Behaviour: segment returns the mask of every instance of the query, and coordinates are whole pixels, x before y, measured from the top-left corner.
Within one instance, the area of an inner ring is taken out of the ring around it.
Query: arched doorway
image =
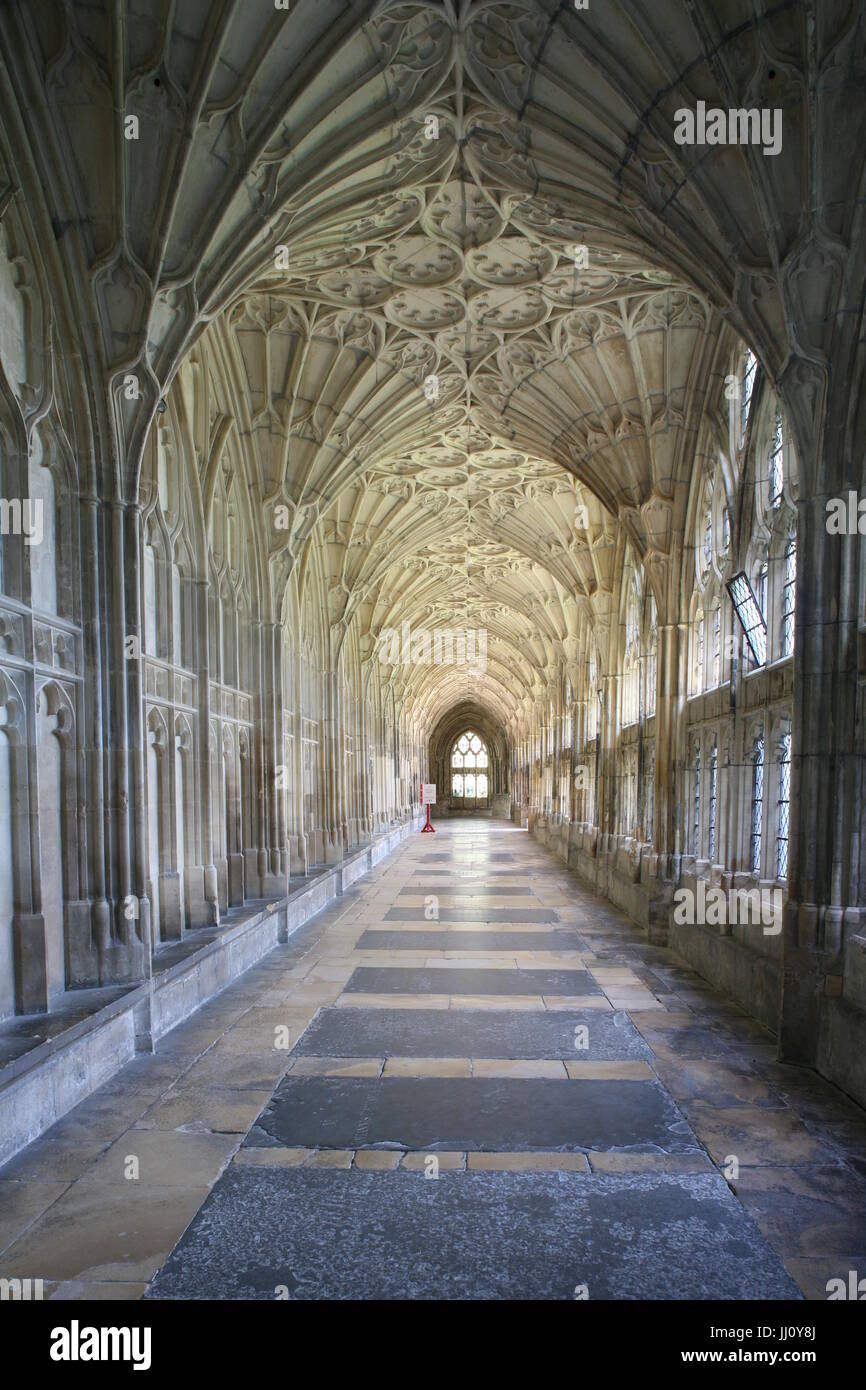
[[[486,744],[473,730],[469,729],[459,736],[452,746],[450,764],[450,797],[453,810],[488,810],[490,805],[489,756]]]

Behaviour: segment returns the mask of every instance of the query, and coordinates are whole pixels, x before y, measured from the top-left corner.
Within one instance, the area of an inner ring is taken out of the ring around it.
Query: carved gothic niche
[[[640,510],[648,546],[654,550],[667,553],[670,542],[670,534],[673,511],[673,500],[653,493]]]
[[[828,370],[818,363],[794,356],[788,362],[779,383],[779,387],[787,417],[793,429],[800,475],[801,495],[836,491],[847,485],[848,479],[840,468],[844,468],[844,450],[826,449],[824,435],[829,379]],[[855,377],[856,389],[860,389],[860,374]],[[849,480],[859,486],[859,475]],[[848,403],[840,403],[843,409]]]
[[[125,368],[134,370],[135,365],[144,354],[150,306],[151,285],[148,278],[138,265],[122,252],[118,252],[98,269],[94,277],[94,290],[101,312],[107,360],[115,372]]]
[[[14,206],[6,206],[0,227],[0,287],[6,324],[0,351],[0,362],[8,388],[18,402],[25,421],[44,411],[46,394],[50,391],[51,383],[44,366],[50,359],[50,317],[46,312],[38,280],[34,255]]]
[[[622,525],[635,542],[641,554],[647,548],[647,535],[644,518],[641,511],[635,506],[623,504],[619,509],[618,515]]]
[[[738,270],[733,293],[733,303],[739,311],[741,323],[734,323],[738,331],[742,330],[747,340],[754,343],[771,374],[775,376],[788,354],[788,323],[779,283],[775,276],[765,271],[746,272]]]
[[[830,353],[845,266],[845,249],[816,232],[783,265],[781,273],[782,292],[785,300],[789,325],[796,324],[795,341],[792,346],[804,356],[827,359]]]
[[[649,549],[643,554],[642,561],[645,575],[655,600],[657,613],[659,620],[665,620],[667,613],[667,590],[670,567],[669,556],[654,549]]]
[[[0,671],[0,729],[13,744],[23,747],[27,744],[25,705],[20,691],[8,673]]]

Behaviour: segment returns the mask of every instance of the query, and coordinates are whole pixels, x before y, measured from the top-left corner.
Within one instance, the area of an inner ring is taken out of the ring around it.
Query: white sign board
[[[427,783],[421,785],[421,805],[432,805],[436,804],[436,784]]]

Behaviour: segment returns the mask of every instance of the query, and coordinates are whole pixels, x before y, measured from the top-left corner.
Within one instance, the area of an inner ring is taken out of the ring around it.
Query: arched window
[[[640,668],[639,651],[640,631],[637,593],[632,583],[629,588],[625,617],[625,653],[623,671],[622,725],[634,724],[639,717],[639,674]]]
[[[749,412],[753,391],[757,367],[757,359],[750,349],[746,349],[745,353],[742,359],[739,387],[740,410],[739,431],[739,440],[741,447],[744,442],[748,424]]]
[[[697,858],[700,852],[700,792],[701,770],[701,753],[700,746],[696,744],[695,751],[693,777],[693,825],[692,844],[693,852]]]
[[[651,599],[649,633],[647,647],[646,673],[645,684],[645,704],[647,718],[654,716],[656,712],[657,691],[658,647],[658,637],[657,616],[655,602]]]
[[[693,632],[693,645],[691,683],[691,695],[699,695],[703,689],[704,669],[704,615],[702,609],[697,610]]]
[[[787,879],[788,863],[788,843],[790,783],[791,735],[789,731],[784,735],[779,752],[779,790],[777,820],[776,853],[776,877],[783,882]]]
[[[711,507],[708,503],[704,516],[702,545],[703,555],[703,565],[705,573],[709,571],[711,565],[713,554],[713,533],[712,512]]]
[[[781,655],[785,657],[790,656],[794,649],[796,572],[797,554],[796,534],[793,530],[789,536],[784,555],[784,579],[782,593],[781,618]]]
[[[768,568],[766,560],[759,565],[756,575],[755,594],[765,625],[768,617],[767,610]]]
[[[710,753],[709,772],[708,836],[708,857],[711,863],[715,862],[716,854],[717,787],[718,750],[717,743],[714,742]]]
[[[721,607],[717,600],[712,610],[712,623],[711,684],[714,689],[721,683]]]
[[[764,736],[759,736],[754,740],[752,755],[752,785],[750,831],[750,848],[749,867],[752,872],[759,873],[761,868],[762,827],[763,815],[764,757]]]
[[[470,802],[476,804],[487,801],[489,757],[486,745],[472,730],[468,730],[456,740],[451,753],[451,799],[460,801],[465,805]]]
[[[586,734],[587,742],[595,739],[598,733],[599,723],[599,699],[600,691],[597,650],[594,641],[590,648],[588,667],[589,689],[586,711]]]
[[[768,453],[768,499],[770,507],[776,509],[781,505],[784,485],[784,447],[782,418],[781,411],[777,408],[775,416],[774,426]]]
[[[572,717],[573,693],[570,680],[567,676],[565,684],[565,706],[562,724],[562,743],[563,749],[570,749],[572,745]]]

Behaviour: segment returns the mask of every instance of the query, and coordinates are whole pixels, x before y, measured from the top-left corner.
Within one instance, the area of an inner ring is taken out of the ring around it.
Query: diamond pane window
[[[785,562],[784,583],[782,597],[782,656],[790,656],[794,649],[794,628],[797,549],[796,536],[792,533],[789,538],[785,553]]]
[[[476,796],[476,779],[474,773],[468,773],[465,778],[465,798],[472,798]]]
[[[695,634],[694,659],[692,674],[692,694],[700,694],[703,685],[704,649],[704,617],[703,612],[698,612]]]
[[[756,595],[762,616],[766,626],[767,604],[768,570],[768,566],[765,561],[759,568],[757,576],[757,582]]]
[[[776,852],[776,877],[783,881],[787,879],[790,782],[791,734],[787,733],[783,740],[779,760],[779,793]]]
[[[764,764],[764,737],[758,737],[753,744],[753,761],[750,846],[750,871],[760,872],[761,864]]]
[[[769,499],[771,507],[776,508],[781,504],[784,482],[783,433],[781,412],[777,410],[775,420],[774,431],[769,449],[768,464]]]
[[[700,792],[701,758],[700,750],[698,746],[695,751],[695,758],[693,780],[693,851],[696,856],[700,853]]]
[[[745,573],[741,572],[732,577],[727,586],[736,613],[753,656],[758,665],[763,665],[766,659],[766,648],[767,632],[762,610]]]
[[[477,782],[477,794],[478,798],[486,798],[488,789],[488,780],[486,774],[482,773],[478,775]]]
[[[651,599],[650,620],[650,626],[646,667],[646,712],[648,718],[656,713],[657,661],[658,641],[657,616],[655,602]]]
[[[745,438],[748,421],[750,404],[752,396],[757,366],[757,360],[751,350],[747,349],[743,361],[740,385],[740,443],[742,444]]]
[[[486,768],[488,765],[488,756],[486,751],[482,749],[483,750],[477,754],[477,768]]]
[[[718,749],[714,743],[711,751],[709,773],[708,839],[708,857],[711,863],[715,861],[716,849],[716,822]]]
[[[459,752],[455,752],[452,757],[452,768],[462,768],[464,765],[463,755]]]

